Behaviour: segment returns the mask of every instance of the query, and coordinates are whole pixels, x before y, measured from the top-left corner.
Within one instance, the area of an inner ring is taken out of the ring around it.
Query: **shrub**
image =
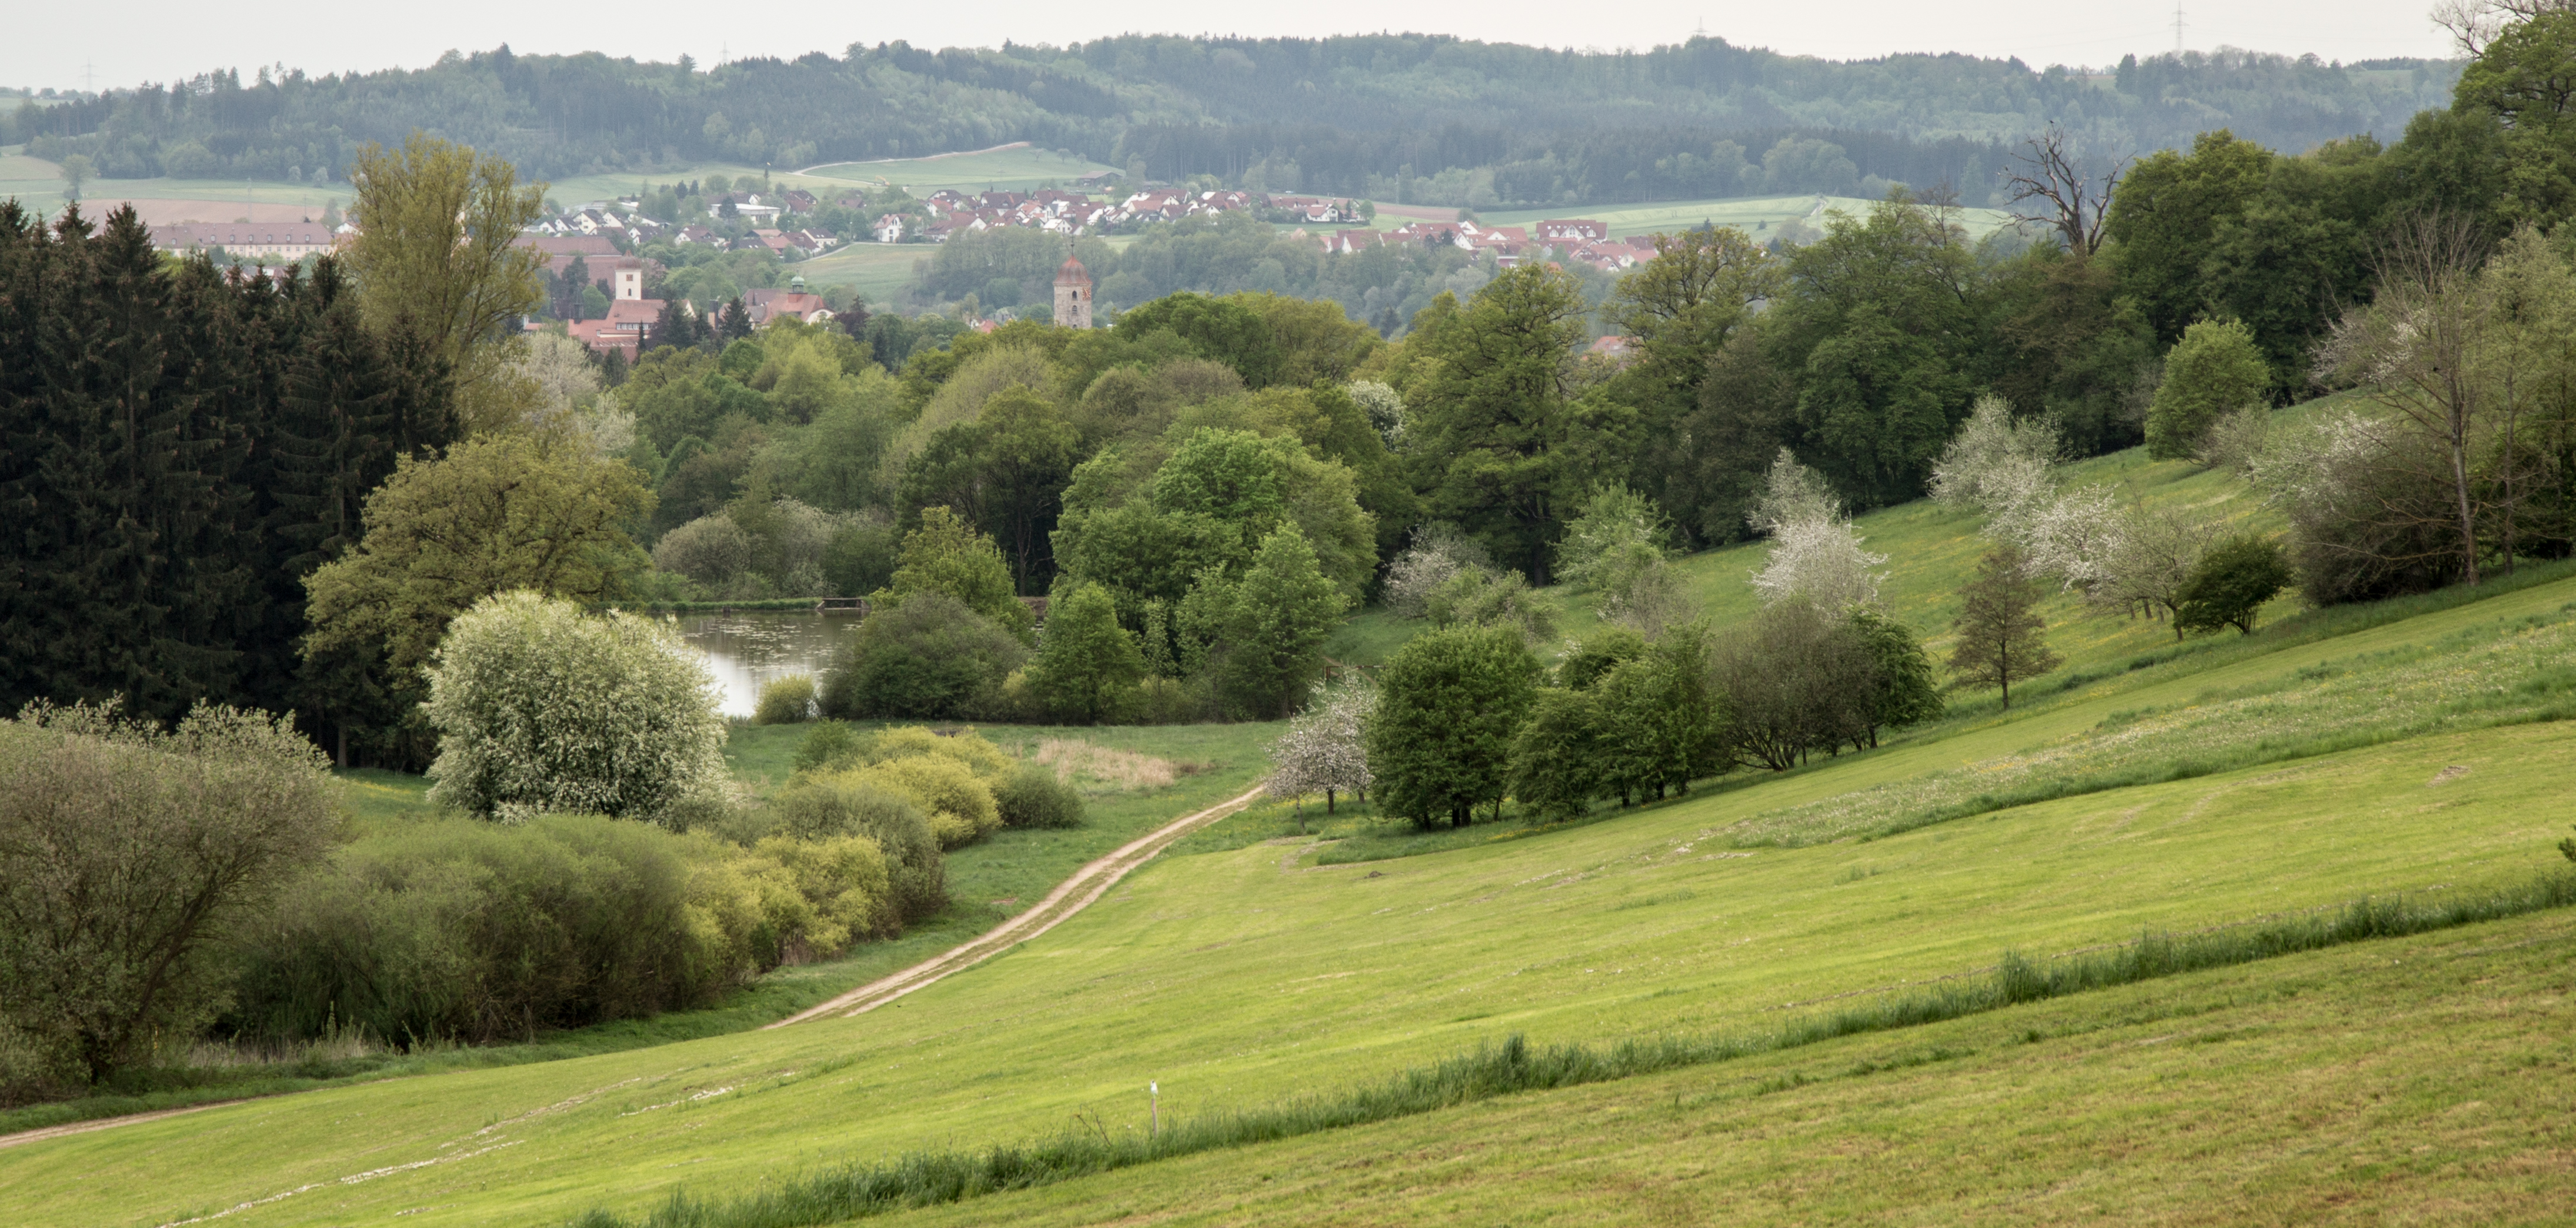
[[[1520,571],[1498,572],[1482,568],[1469,568],[1456,573],[1433,589],[1424,602],[1424,614],[1436,627],[1495,626],[1512,628],[1529,644],[1544,644],[1555,637],[1557,624],[1554,606],[1547,595],[1530,588]]]
[[[2282,548],[2269,538],[2245,534],[2228,540],[2208,550],[2178,594],[2176,620],[2178,630],[2215,630],[2232,625],[2245,635],[2252,632],[2260,607],[2290,585],[2294,578]]]
[[[761,725],[801,723],[811,718],[816,701],[816,686],[812,675],[796,674],[772,679],[762,685],[755,709],[754,723]]]
[[[2150,406],[2145,431],[2150,456],[2162,460],[2189,459],[2198,452],[2210,428],[2220,417],[2263,399],[2270,384],[2270,372],[2250,331],[2241,321],[2204,321],[2190,325],[2165,358],[2163,379]]]
[[[1085,808],[1082,796],[1051,769],[1033,762],[1020,766],[996,782],[992,793],[1004,825],[1015,828],[1033,829],[1077,827],[1083,823]]]
[[[1593,592],[1598,613],[1607,621],[1631,621],[1658,627],[1678,613],[1678,591],[1665,563],[1671,523],[1651,498],[1614,484],[1595,491],[1556,548],[1558,581]]]
[[[1451,627],[1422,634],[1399,649],[1382,672],[1378,709],[1366,728],[1367,761],[1384,808],[1423,827],[1467,825],[1477,804],[1499,806],[1506,788],[1511,740],[1534,697],[1540,666],[1518,631],[1497,627]]]
[[[400,1044],[446,1039],[480,1042],[700,1005],[798,950],[836,950],[857,936],[891,932],[896,913],[883,854],[873,840],[857,835],[808,841],[774,836],[749,853],[709,839],[588,815],[556,814],[509,826],[434,819],[356,841],[303,881],[275,916],[244,935],[237,954],[242,969],[235,1025],[254,1035],[298,1039],[349,1026]]]
[[[1464,569],[1488,569],[1491,563],[1483,547],[1450,525],[1432,524],[1414,530],[1411,544],[1390,563],[1383,588],[1384,600],[1390,611],[1405,619],[1427,617],[1427,603],[1433,590]]]
[[[1729,733],[1737,754],[1777,771],[1789,769],[1818,751],[1832,752],[1845,743],[1860,745],[1873,718],[1873,698],[1879,686],[1874,660],[1864,640],[1840,620],[1805,601],[1791,601],[1764,610],[1735,634],[1717,655],[1716,680],[1732,723]]]
[[[902,795],[926,813],[930,827],[943,850],[963,846],[1001,827],[1001,818],[991,789],[968,765],[952,757],[922,755],[865,765],[823,777],[828,782],[866,786]]]
[[[905,793],[860,780],[825,775],[798,777],[772,797],[759,815],[768,829],[746,834],[758,839],[774,833],[811,841],[860,834],[875,841],[886,857],[891,896],[899,924],[921,921],[938,913],[947,903],[942,849],[925,811]]]
[[[669,531],[655,545],[651,555],[657,569],[682,575],[697,583],[710,586],[722,585],[753,565],[754,540],[729,516],[720,512],[693,520]]]
[[[730,776],[721,755],[726,726],[717,711],[715,684],[700,655],[686,645],[672,624],[621,613],[587,617],[575,604],[521,591],[486,598],[455,621],[431,668],[427,717],[440,733],[440,754],[429,770],[432,801],[483,817],[544,812],[594,813],[656,821],[675,805],[726,789]]]
[[[823,682],[823,713],[842,719],[868,717],[953,719],[977,717],[1000,707],[1002,680],[1025,663],[1029,651],[1016,636],[943,592],[921,592],[891,609],[879,608],[861,622]]]
[[[342,817],[321,755],[284,721],[226,708],[199,707],[169,733],[116,720],[113,708],[31,706],[14,721],[0,721],[0,985],[0,1103],[52,1083],[103,1080],[142,1055],[154,1036],[185,1036],[214,1014],[225,989],[214,948],[298,873],[324,856]]]
[[[798,773],[809,772],[829,765],[842,766],[854,761],[863,740],[860,734],[839,721],[825,721],[816,724],[800,743],[792,761],[792,768]]]
[[[1588,689],[1618,664],[1645,655],[1648,645],[1643,635],[1628,627],[1608,627],[1567,651],[1557,666],[1558,680],[1562,686],[1572,689]]]

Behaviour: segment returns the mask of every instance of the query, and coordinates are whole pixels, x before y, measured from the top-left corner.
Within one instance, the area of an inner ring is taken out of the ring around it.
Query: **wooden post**
[[[1149,1134],[1159,1136],[1159,1081],[1149,1081],[1149,1105],[1150,1119]]]

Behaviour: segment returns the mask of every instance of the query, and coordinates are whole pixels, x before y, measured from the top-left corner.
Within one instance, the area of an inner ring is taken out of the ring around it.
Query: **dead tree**
[[[2052,124],[2044,133],[2025,142],[2025,151],[2013,154],[2021,169],[2007,176],[2016,220],[2055,228],[2070,253],[2088,258],[2099,248],[2110,199],[2130,159],[2122,158],[2098,179],[2086,174],[2070,147],[2072,142],[2063,130]]]

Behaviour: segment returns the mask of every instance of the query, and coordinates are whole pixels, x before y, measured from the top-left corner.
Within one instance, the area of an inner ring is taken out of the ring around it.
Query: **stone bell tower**
[[[1069,258],[1060,268],[1054,280],[1054,310],[1053,321],[1056,326],[1080,329],[1092,329],[1093,285],[1085,267],[1077,259]]]

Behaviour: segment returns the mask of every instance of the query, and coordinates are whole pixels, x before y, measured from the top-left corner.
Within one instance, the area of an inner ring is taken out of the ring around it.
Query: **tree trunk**
[[[1328,787],[1326,791],[1327,795],[1327,810],[1328,816],[1335,813],[1335,789]],[[1301,831],[1302,829],[1302,819],[1301,821]]]

